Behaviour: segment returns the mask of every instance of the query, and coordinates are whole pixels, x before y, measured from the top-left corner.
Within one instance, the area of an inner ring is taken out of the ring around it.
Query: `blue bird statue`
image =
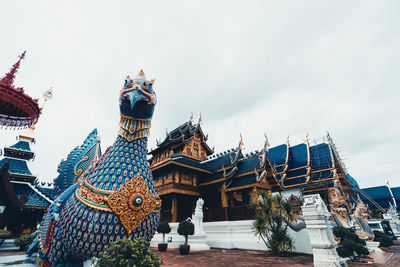
[[[83,261],[96,257],[112,242],[124,238],[134,239],[140,237],[151,240],[159,223],[161,200],[157,195],[147,161],[147,142],[156,100],[156,95],[153,89],[154,80],[148,81],[141,70],[134,80],[128,76],[120,93],[120,128],[114,144],[106,150],[99,160],[79,176],[78,181],[71,186],[59,196],[44,216],[38,236],[38,255],[39,265],[46,266],[82,266]]]

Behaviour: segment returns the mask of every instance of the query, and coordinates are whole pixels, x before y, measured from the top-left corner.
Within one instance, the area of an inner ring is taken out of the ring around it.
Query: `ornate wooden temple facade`
[[[320,193],[324,200],[329,203],[328,189],[333,189],[336,182],[346,198],[355,197],[355,193],[352,189],[353,185],[347,176],[347,172],[343,164],[332,140],[328,135],[324,141],[311,145],[307,140],[302,144],[291,145],[288,139],[286,143],[271,148],[267,138],[261,150],[244,155],[242,139],[234,148],[216,154],[207,144],[207,137],[201,129],[201,117],[197,123],[193,123],[192,118],[187,122],[167,133],[165,140],[161,142],[157,141],[157,148],[148,153],[152,156],[149,160],[154,179],[155,185],[162,200],[162,220],[176,222],[192,216],[196,200],[200,197],[204,199],[204,221],[217,221],[250,219],[254,215],[250,203],[258,201],[258,193],[262,190],[266,190],[271,194],[275,192],[287,192],[296,191],[302,194],[309,194]]]

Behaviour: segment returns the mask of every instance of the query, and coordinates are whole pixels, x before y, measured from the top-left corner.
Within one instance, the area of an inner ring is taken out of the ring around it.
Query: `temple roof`
[[[25,141],[18,141],[17,143],[9,147],[11,148],[19,150],[28,151],[30,152],[31,151],[30,147],[29,142]]]
[[[9,162],[9,173],[12,174],[17,174],[30,176],[34,177],[33,176],[29,169],[28,170],[27,162],[24,160],[17,159],[6,157],[1,160],[0,161],[0,167],[2,167],[4,165],[8,162]]]
[[[202,142],[206,150],[207,155],[213,154],[213,150],[208,146],[206,142],[208,138],[203,132],[201,126],[200,127],[201,121],[201,116],[197,124],[192,124],[192,118],[188,121],[171,131],[167,133],[165,139],[161,142],[157,142],[157,148],[148,153],[153,155],[158,152],[162,149],[168,147],[176,147],[184,144],[190,142],[194,138],[194,134],[197,133],[201,136],[201,139],[205,142]]]
[[[361,199],[371,208],[377,208],[373,202],[371,201],[366,197],[363,195],[365,194],[376,202],[383,208],[386,209],[390,207],[390,202],[393,206],[394,203],[389,187],[385,185],[386,186],[380,186],[365,188],[361,189],[361,190],[364,194],[360,194]],[[397,194],[397,190],[395,190],[396,192]]]
[[[7,127],[12,127],[19,128],[28,127],[35,123],[39,117],[41,111],[38,105],[38,101],[31,98],[29,95],[25,94],[23,88],[15,88],[13,82],[16,74],[19,68],[21,60],[25,57],[25,51],[20,57],[20,59],[15,63],[11,69],[0,81],[0,125]]]
[[[18,198],[24,202],[23,206],[26,207],[32,207],[47,208],[52,202],[52,201],[34,187],[28,183],[20,182],[11,182],[12,185]]]

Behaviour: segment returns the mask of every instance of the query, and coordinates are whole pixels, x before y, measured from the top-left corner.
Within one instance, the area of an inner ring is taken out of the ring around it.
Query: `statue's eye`
[[[139,206],[142,205],[143,201],[142,197],[140,196],[136,196],[133,201],[133,203],[135,206]]]

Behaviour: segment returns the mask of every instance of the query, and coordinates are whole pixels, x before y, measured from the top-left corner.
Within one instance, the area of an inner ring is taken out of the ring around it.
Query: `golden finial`
[[[202,117],[201,112],[199,118],[199,123],[203,122],[202,121]]]
[[[193,118],[193,112],[191,112],[191,115],[189,121],[192,122]]]
[[[270,144],[267,136],[265,132],[264,134],[265,140],[265,144],[268,148],[270,145]]]
[[[145,75],[142,69],[141,69],[136,77],[138,79],[144,79],[145,81]]]
[[[240,144],[239,142],[240,146],[243,146],[244,145],[243,140],[241,133],[240,134]]]
[[[290,145],[290,138],[288,134],[287,139],[287,144]]]

